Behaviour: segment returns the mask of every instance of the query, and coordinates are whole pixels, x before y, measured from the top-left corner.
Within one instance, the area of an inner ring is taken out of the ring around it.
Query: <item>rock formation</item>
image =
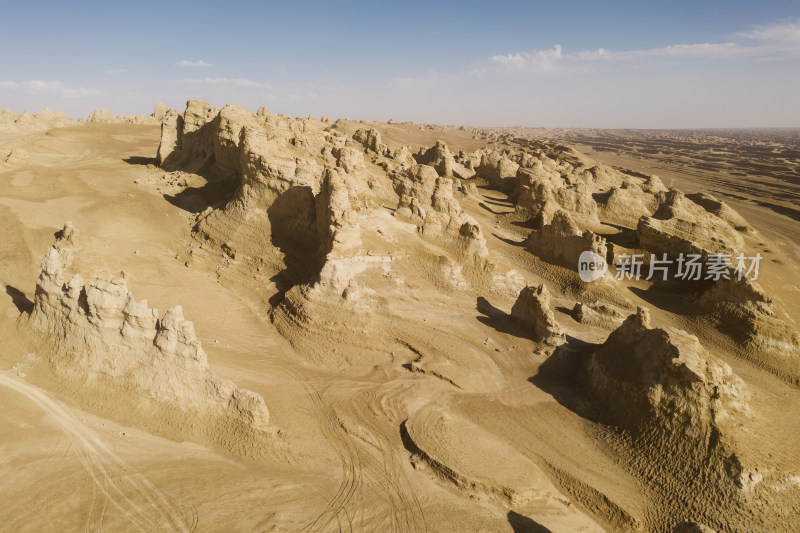
[[[639,220],[643,215],[650,215],[655,212],[663,199],[663,192],[657,190],[653,193],[646,191],[644,184],[638,184],[626,179],[621,186],[614,186],[607,192],[601,194],[597,202],[598,206],[598,215],[603,221],[635,229]]]
[[[62,112],[53,112],[46,108],[37,114],[32,114],[26,111],[16,115],[11,111],[7,109],[0,109],[0,129],[8,131],[14,131],[27,132],[40,131],[54,128],[74,126],[78,123]]]
[[[389,155],[389,149],[386,144],[383,143],[380,133],[373,128],[367,129],[369,130],[361,129],[357,130],[353,135],[353,139],[363,144],[365,148],[383,156]]]
[[[554,215],[551,223],[540,230],[532,230],[525,242],[526,249],[546,260],[572,269],[577,270],[581,253],[585,251],[591,251],[604,258],[607,256],[607,246],[604,238],[588,230],[582,231],[572,219],[569,213],[559,210]]]
[[[516,209],[518,213],[523,213],[533,220],[534,226],[540,228],[552,221],[553,217],[558,210],[568,212],[573,220],[585,228],[595,227],[600,224],[597,206],[587,185],[581,182],[573,186],[562,185],[558,187],[554,187],[545,182],[540,182],[529,187],[523,186],[517,198]]]
[[[441,177],[467,179],[475,175],[475,171],[462,165],[456,161],[446,144],[441,141],[437,141],[435,145],[422,153],[416,157],[416,161],[421,164],[432,166]]]
[[[737,231],[752,234],[756,232],[749,223],[737,212],[722,201],[709,194],[700,192],[686,195],[686,198],[699,205],[707,211],[723,220]]]
[[[791,320],[783,309],[761,287],[758,283],[743,276],[740,280],[732,269],[727,278],[721,278],[698,297],[697,304],[700,309],[708,314],[721,328],[747,347],[763,352],[773,352],[790,361],[800,357],[800,336],[795,328],[786,321]],[[800,365],[794,365],[799,371]]]
[[[741,235],[726,221],[686,198],[682,192],[676,189],[671,189],[652,217],[642,216],[637,227],[641,247],[655,253],[666,253],[673,257],[681,253],[700,253],[706,256],[710,253],[733,253],[743,249],[744,244]]]
[[[495,150],[482,155],[479,167],[476,169],[477,175],[487,180],[491,186],[503,191],[508,192],[512,191],[514,187],[514,179],[519,168],[519,164],[507,157],[504,153]]]
[[[455,238],[459,241],[459,249],[473,258],[483,258],[488,255],[483,234],[479,224],[471,217],[465,213],[453,193],[453,179],[440,177],[433,167],[426,165],[415,165],[394,172],[392,176],[396,193],[399,198],[397,213],[402,216],[408,217],[419,224],[422,234]]]
[[[111,124],[125,124],[148,125],[160,125],[167,111],[166,106],[161,103],[156,105],[154,112],[150,115],[113,115],[106,109],[96,109],[91,112],[84,123]]]
[[[550,294],[544,285],[537,286],[526,286],[520,293],[511,310],[511,318],[519,322],[528,329],[535,340],[551,345],[561,344],[566,341],[565,334],[557,323],[551,309]]]
[[[78,274],[69,277],[66,272],[74,250],[74,231],[68,223],[45,255],[36,288],[34,306],[26,323],[42,340],[47,367],[82,402],[102,398],[113,399],[114,408],[120,411],[109,413],[138,425],[150,426],[150,417],[157,412],[166,420],[170,434],[180,435],[218,446],[231,446],[236,453],[247,453],[246,448],[270,429],[268,410],[261,396],[220,377],[210,371],[206,354],[196,336],[192,323],[184,319],[181,306],[172,307],[160,318],[157,310],[149,308],[145,300],[137,302],[129,292],[125,278],[105,276],[87,282]]]
[[[654,428],[673,434],[684,434],[706,446],[713,445],[714,434],[733,417],[746,415],[749,411],[747,391],[743,382],[733,374],[730,366],[713,356],[701,346],[696,337],[675,328],[663,329],[651,327],[648,311],[640,308],[636,313],[628,317],[619,328],[613,331],[603,345],[592,355],[589,365],[589,385],[592,396],[606,421],[636,433],[650,431]]]
[[[599,303],[586,304],[579,302],[575,304],[571,314],[575,320],[580,323],[606,328],[619,326],[622,323],[625,316],[620,310],[610,305]]]

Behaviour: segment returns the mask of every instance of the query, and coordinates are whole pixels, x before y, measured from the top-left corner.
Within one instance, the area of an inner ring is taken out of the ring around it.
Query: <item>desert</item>
[[[0,531],[173,531],[790,532],[800,530],[800,127],[610,128],[470,125],[470,116],[451,122],[350,118],[312,113],[295,116],[270,103],[241,102],[233,88],[261,89],[260,85],[210,82],[231,94],[199,99],[191,91],[119,113],[104,101],[80,114],[0,109],[0,420]],[[0,108],[23,85],[0,82]],[[184,60],[174,68],[214,69],[204,61]],[[786,115],[800,125],[796,107]]]

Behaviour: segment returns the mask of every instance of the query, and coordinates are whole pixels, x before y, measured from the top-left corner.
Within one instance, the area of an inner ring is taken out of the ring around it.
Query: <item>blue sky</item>
[[[150,112],[157,101],[182,110],[188,98],[202,98],[217,106],[232,103],[289,114],[458,124],[575,127],[743,127],[800,126],[800,1],[724,2],[552,2],[233,2],[229,5],[207,2],[107,2],[34,2],[5,4],[0,39],[0,108],[37,111],[46,106],[78,117],[99,106],[124,114]]]

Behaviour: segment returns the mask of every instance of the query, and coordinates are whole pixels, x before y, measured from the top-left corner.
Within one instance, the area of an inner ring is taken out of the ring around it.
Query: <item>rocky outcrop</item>
[[[389,149],[386,144],[383,143],[380,133],[373,128],[368,129],[358,129],[353,135],[353,139],[361,143],[365,148],[382,156],[386,156],[389,155]]]
[[[700,192],[686,195],[686,198],[699,205],[708,212],[723,220],[737,231],[754,235],[755,231],[749,223],[737,212],[722,201],[709,194]]]
[[[269,429],[269,413],[262,397],[214,374],[209,368],[206,354],[196,336],[192,323],[184,319],[181,306],[171,308],[162,316],[144,300],[136,301],[128,289],[125,278],[105,276],[87,282],[78,274],[68,276],[67,271],[74,249],[74,231],[68,223],[43,259],[41,274],[37,283],[33,308],[26,322],[42,342],[49,371],[76,393],[79,401],[108,398],[124,419],[149,428],[149,417],[158,412],[171,428],[168,432],[219,446],[231,446],[239,453]]]
[[[25,111],[16,116],[10,109],[0,109],[0,126],[3,130],[27,132],[40,131],[54,128],[74,126],[78,123],[62,112],[53,112],[46,108],[35,115]]]
[[[551,307],[550,294],[544,285],[537,286],[526,286],[520,293],[511,310],[511,318],[526,327],[535,340],[551,345],[558,345],[566,342],[565,334],[556,321]]]
[[[551,224],[545,226],[540,230],[535,230],[530,233],[525,242],[526,248],[536,255],[548,261],[577,270],[581,253],[585,251],[590,251],[604,258],[607,256],[607,246],[604,238],[588,230],[582,231],[567,212],[559,210],[554,215]]]
[[[0,124],[4,125],[13,124],[16,120],[16,116],[11,110],[7,109],[0,109]]]
[[[656,254],[666,253],[672,257],[680,253],[700,253],[704,255],[711,253],[733,253],[742,249],[744,245],[741,235],[726,221],[686,198],[682,192],[675,188],[667,192],[664,200],[651,217],[644,216],[640,219],[637,229],[641,247]]]
[[[162,103],[157,104],[153,113],[149,115],[139,114],[141,115],[113,115],[106,109],[96,109],[90,112],[85,123],[108,124],[124,124],[147,125],[160,125],[167,111],[166,106]]]
[[[575,304],[571,314],[575,320],[580,323],[590,325],[606,328],[619,326],[624,320],[625,316],[620,310],[613,306],[600,303],[596,303],[586,304],[579,302]]]
[[[508,157],[502,152],[495,150],[482,155],[479,167],[476,169],[477,175],[487,180],[491,186],[505,192],[510,192],[514,189],[516,174],[520,165]]]
[[[749,411],[748,399],[749,395],[742,380],[734,375],[730,366],[713,356],[700,345],[697,338],[681,330],[652,328],[648,311],[640,308],[636,313],[628,317],[608,338],[592,356],[589,365],[589,385],[592,397],[606,422],[614,424],[638,434],[654,427],[672,434],[685,434],[691,439],[711,446],[715,433],[733,417],[746,415]]]
[[[533,221],[534,226],[540,228],[551,223],[556,212],[564,211],[570,214],[570,218],[585,229],[600,225],[597,206],[588,186],[581,182],[573,186],[568,186],[563,183],[556,187],[547,182],[539,182],[529,186],[521,185],[516,202],[516,211],[524,214]]]
[[[716,322],[721,328],[747,347],[763,352],[771,352],[777,354],[788,362],[794,360],[796,368],[800,368],[797,363],[800,356],[800,336],[795,328],[789,324],[790,319],[786,313],[762,288],[758,283],[743,276],[740,280],[735,271],[730,271],[727,279],[721,278],[698,297],[697,306]]]
[[[475,171],[464,166],[456,161],[446,144],[441,141],[437,141],[435,145],[422,153],[416,157],[416,161],[421,164],[433,167],[440,176],[450,178],[468,179],[475,175]]]
[[[422,234],[447,237],[455,237],[459,242],[459,249],[477,258],[487,257],[488,252],[480,225],[471,217],[465,214],[461,206],[454,196],[452,179],[439,176],[433,167],[426,165],[415,165],[409,168],[402,168],[392,174],[395,190],[399,198],[397,214],[406,217],[418,224]]]
[[[171,155],[181,149],[180,138],[182,133],[183,123],[183,116],[174,110],[168,110],[162,118],[161,127],[161,137],[157,155],[157,160],[159,165],[166,168],[171,162]]]
[[[319,194],[315,197],[317,226],[321,247],[321,252],[324,262],[320,274],[320,283],[325,286],[329,286],[340,293],[349,285],[353,277],[364,269],[364,262],[359,260],[362,243],[358,213],[353,209],[350,199],[350,190],[347,185],[348,176],[343,169],[329,169],[325,171]]]
[[[166,115],[168,109],[165,104],[158,102],[155,107],[152,115],[154,119],[160,123]]]
[[[598,216],[604,222],[623,226],[634,229],[643,215],[648,216],[655,212],[663,199],[663,192],[653,188],[645,189],[643,184],[639,184],[626,180],[619,186],[614,186],[607,192],[598,195]],[[649,191],[656,190],[655,194]]]

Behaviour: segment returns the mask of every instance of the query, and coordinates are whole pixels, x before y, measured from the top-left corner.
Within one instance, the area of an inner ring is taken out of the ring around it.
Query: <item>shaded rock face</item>
[[[651,327],[649,313],[641,308],[618,327],[591,357],[588,377],[591,394],[606,421],[637,433],[650,431],[653,426],[669,433],[686,434],[690,440],[710,445],[716,432],[733,417],[746,415],[749,411],[748,401],[749,395],[742,380],[734,375],[730,366],[713,356],[701,346],[696,337],[675,328],[663,329]]]
[[[693,522],[683,522],[673,527],[672,533],[717,533],[714,529],[699,523]]]
[[[545,226],[540,230],[535,230],[531,232],[525,242],[526,248],[533,253],[549,261],[577,270],[581,253],[588,251],[595,253],[601,257],[605,258],[608,252],[605,239],[588,230],[582,231],[566,211],[557,211],[553,217],[552,223]]]
[[[181,306],[172,307],[160,318],[157,310],[149,308],[145,300],[136,301],[128,289],[125,278],[101,277],[86,283],[78,273],[68,278],[66,272],[73,253],[73,228],[68,224],[42,260],[42,270],[37,283],[33,309],[27,321],[32,331],[44,342],[48,368],[68,386],[78,388],[79,394],[95,398],[113,398],[113,404],[125,409],[124,416],[136,423],[148,425],[151,414],[161,413],[175,433],[221,446],[230,438],[249,439],[269,429],[269,413],[262,397],[219,377],[209,370],[207,356],[196,336],[192,323],[184,319]]]
[[[161,129],[161,137],[157,155],[157,160],[160,166],[164,167],[170,163],[170,156],[175,152],[181,148],[180,139],[183,126],[183,116],[174,110],[168,110],[162,118]]]
[[[529,329],[534,339],[549,345],[558,345],[565,342],[565,335],[557,322],[551,309],[551,298],[549,292],[543,284],[538,286],[527,286],[523,288],[512,308],[511,313],[512,318]]]

